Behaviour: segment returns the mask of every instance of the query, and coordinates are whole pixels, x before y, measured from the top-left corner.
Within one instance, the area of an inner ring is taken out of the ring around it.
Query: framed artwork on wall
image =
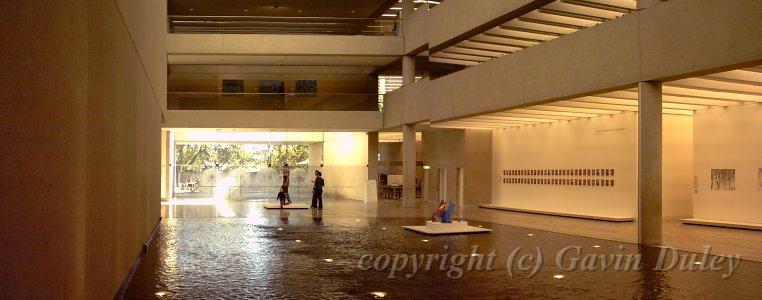
[[[244,80],[234,79],[222,79],[222,92],[225,93],[243,93],[244,91]]]
[[[284,81],[280,80],[259,80],[259,85],[258,89],[259,93],[274,94],[271,96],[277,96],[277,94],[284,94],[285,90]]]
[[[711,186],[710,190],[735,190],[735,169],[710,169]]]
[[[758,191],[762,191],[762,168],[758,168]]]
[[[308,96],[315,97],[318,91],[317,88],[317,80],[296,80],[295,83],[295,93],[304,94],[306,95],[299,95],[302,96]]]

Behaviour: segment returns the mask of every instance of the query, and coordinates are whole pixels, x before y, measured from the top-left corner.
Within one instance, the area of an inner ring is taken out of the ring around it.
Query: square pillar
[[[416,176],[416,139],[414,125],[402,125],[403,137],[402,153],[403,163],[403,207],[416,207],[416,186],[415,182]]]
[[[660,245],[662,241],[662,86],[661,82],[639,82],[638,141],[638,243],[646,245]]]
[[[403,86],[406,86],[415,82],[415,72],[416,74],[415,65],[415,56],[406,55],[402,57],[402,72]]]
[[[379,143],[379,136],[378,132],[367,132],[368,147],[368,156],[367,160],[368,174],[367,180],[378,180],[378,165]]]

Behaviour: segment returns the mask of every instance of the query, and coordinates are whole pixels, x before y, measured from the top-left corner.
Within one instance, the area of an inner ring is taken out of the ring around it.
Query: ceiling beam
[[[535,39],[529,38],[519,37],[503,34],[490,32],[486,32],[482,34],[489,37],[491,37],[503,39],[509,39],[539,44],[540,43],[544,42],[544,40]]]
[[[534,29],[525,28],[513,26],[503,25],[500,26],[500,28],[505,30],[509,30],[527,33],[542,35],[550,36],[559,37],[563,36],[565,34],[553,32]]]
[[[551,104],[547,104],[543,105],[534,106],[533,109],[554,111],[565,112],[577,112],[595,114],[599,115],[616,114],[621,113],[621,111],[608,109],[594,109],[592,108],[578,107],[562,106]]]
[[[456,45],[457,46],[453,46],[453,47],[465,49],[472,50],[482,51],[496,53],[505,55],[504,54],[512,53],[509,51],[501,50],[482,48],[468,46]]]
[[[632,10],[628,8],[624,7],[607,4],[600,3],[587,1],[583,0],[561,0],[562,3],[579,6],[604,10],[626,14],[632,13]]]
[[[479,54],[475,54],[462,52],[450,50],[451,48],[455,48],[453,47],[452,47],[445,50],[438,52],[441,53],[445,53],[459,55],[466,55],[471,56],[482,57],[486,58],[493,59],[500,56],[495,56]]]
[[[500,42],[487,41],[475,39],[468,39],[469,42],[485,44],[489,45],[505,47],[509,47],[523,49],[527,48],[527,46],[516,44]]]
[[[517,20],[524,22],[543,25],[550,26],[565,28],[570,29],[580,30],[586,28],[585,26],[581,26],[570,24],[542,20],[530,18],[522,17],[521,17]]]
[[[536,10],[541,13],[558,16],[585,20],[597,22],[601,23],[606,21],[609,19],[602,17],[589,15],[577,13],[569,12],[553,9],[543,8]]]

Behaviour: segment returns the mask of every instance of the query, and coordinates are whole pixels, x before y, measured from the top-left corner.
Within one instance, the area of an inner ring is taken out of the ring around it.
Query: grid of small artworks
[[[508,169],[503,171],[503,176],[502,183],[507,184],[542,185],[569,186],[587,186],[610,187],[616,186],[614,179],[604,177],[613,177],[615,173],[614,169]],[[546,178],[552,176],[557,177],[562,176],[567,178]]]

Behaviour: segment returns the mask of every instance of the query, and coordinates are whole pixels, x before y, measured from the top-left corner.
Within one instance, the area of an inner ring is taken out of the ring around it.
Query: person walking
[[[314,182],[312,202],[311,206],[314,210],[316,208],[322,211],[323,205],[322,199],[323,189],[324,185],[325,187],[325,182],[320,171],[316,170],[315,173],[316,179],[312,182]]]

